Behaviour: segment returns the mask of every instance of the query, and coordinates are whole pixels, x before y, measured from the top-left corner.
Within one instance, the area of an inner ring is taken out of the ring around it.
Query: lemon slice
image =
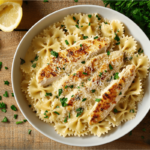
[[[13,31],[19,24],[21,20],[22,16],[22,6],[21,8],[20,4],[12,2],[5,2],[7,3],[2,3],[4,4],[0,5],[0,28],[2,31],[9,32]]]

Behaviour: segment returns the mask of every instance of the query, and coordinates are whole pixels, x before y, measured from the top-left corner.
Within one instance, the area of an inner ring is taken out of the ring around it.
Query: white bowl
[[[58,135],[52,126],[43,122],[36,117],[36,116],[28,106],[26,101],[21,91],[20,86],[21,79],[20,64],[20,58],[24,58],[24,57],[29,46],[34,36],[36,36],[41,30],[58,21],[63,20],[61,19],[69,14],[76,13],[98,13],[104,17],[109,19],[111,20],[116,19],[121,21],[128,29],[131,34],[136,40],[140,42],[141,46],[144,50],[145,54],[148,55],[148,56],[150,60],[150,44],[149,40],[142,30],[138,27],[135,23],[125,16],[115,11],[108,8],[103,7],[94,5],[78,5],[76,6],[70,7],[62,9],[48,15],[36,23],[24,36],[19,44],[17,49],[15,53],[12,65],[12,72],[11,76],[12,80],[12,85],[15,96],[15,98],[20,109],[22,113],[25,117],[29,121],[31,125],[44,135],[51,139],[61,143],[76,146],[84,146],[84,147],[100,145],[113,141],[125,135],[126,134],[138,125],[145,116],[149,110],[150,106],[150,93],[149,95],[150,87],[150,78],[149,76],[147,82],[146,86],[145,95],[143,101],[138,105],[138,109],[136,117],[132,120],[125,123],[116,128],[115,128],[107,134],[106,135],[99,138],[94,136],[76,137],[67,137],[65,138]]]

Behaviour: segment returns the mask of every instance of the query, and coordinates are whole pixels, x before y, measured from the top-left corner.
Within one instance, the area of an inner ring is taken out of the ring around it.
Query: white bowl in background
[[[27,102],[25,98],[22,93],[20,86],[21,81],[20,60],[20,58],[24,58],[24,57],[33,38],[41,31],[45,28],[54,23],[63,19],[63,17],[67,16],[68,14],[77,13],[98,13],[105,18],[109,19],[110,20],[115,20],[113,19],[119,20],[126,26],[131,34],[135,39],[136,41],[140,42],[141,46],[144,50],[145,54],[148,55],[148,56],[150,60],[150,44],[149,40],[142,30],[132,21],[128,18],[120,13],[111,9],[99,6],[93,5],[78,5],[76,6],[70,7],[59,10],[52,13],[43,18],[30,28],[30,29],[24,36],[20,42],[15,53],[12,65],[12,70],[11,75],[12,85],[16,101],[23,115],[25,116],[32,126],[44,135],[51,139],[64,144],[75,146],[84,146],[84,147],[100,145],[108,143],[117,139],[125,135],[139,124],[145,116],[149,110],[150,106],[150,93],[149,95],[150,87],[150,77],[148,77],[146,84],[146,88],[144,97],[143,101],[139,103],[136,117],[132,120],[125,123],[114,129],[104,136],[100,137],[100,138],[95,136],[75,137],[67,137],[65,138],[58,135],[54,129],[54,127],[49,125],[50,124],[45,123],[36,117],[35,113],[28,107]]]

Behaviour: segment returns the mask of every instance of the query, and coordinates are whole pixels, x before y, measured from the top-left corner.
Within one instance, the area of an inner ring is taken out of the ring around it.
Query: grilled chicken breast
[[[97,92],[98,92],[99,95],[104,87],[105,83],[109,84],[107,83],[110,82],[105,80],[110,78],[111,75],[114,79],[114,75],[113,75],[116,71],[118,73],[124,62],[124,52],[117,52],[118,53],[117,57],[110,59],[110,62],[109,60],[105,61],[92,77],[90,81],[89,81],[84,85],[82,91],[74,90],[74,94],[73,91],[70,96],[70,93],[68,97],[67,95],[68,100],[67,102],[68,106],[71,106],[72,108],[68,108],[69,110],[73,108],[75,102],[79,102],[78,101],[83,99],[83,93],[87,93],[88,97],[87,99],[92,99],[93,97],[93,93]],[[116,54],[116,52],[113,52],[111,55]],[[71,95],[75,95],[72,98]],[[111,66],[113,68],[110,68],[110,64]],[[93,91],[94,89],[94,92]]]
[[[136,74],[136,69],[135,65],[129,65],[119,74],[119,78],[118,80],[114,80],[102,93],[100,97],[99,97],[96,99],[100,102],[95,103],[95,104],[92,110],[90,115],[90,119],[89,123],[90,125],[93,124],[97,123],[101,121],[105,118],[107,117],[107,116],[114,107],[118,102],[124,95],[127,90],[130,86],[134,79]]]
[[[40,69],[37,75],[37,82],[42,86],[46,86],[50,84],[60,77],[67,74],[71,73],[71,72],[79,67],[80,67],[82,61],[85,61],[94,56],[101,53],[106,52],[106,51],[110,44],[110,42],[109,38],[107,38],[103,37],[103,38],[94,39],[90,39],[84,40],[79,41],[69,48],[65,50],[58,53],[57,53],[53,51],[53,52],[55,55],[55,57],[52,57],[51,62],[50,60],[49,65],[47,65]]]

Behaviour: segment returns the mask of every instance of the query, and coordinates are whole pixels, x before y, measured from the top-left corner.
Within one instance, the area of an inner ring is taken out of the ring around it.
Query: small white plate
[[[127,122],[116,128],[115,128],[107,134],[106,135],[99,138],[94,136],[76,137],[68,137],[64,138],[58,135],[52,126],[43,122],[36,117],[36,116],[28,106],[26,101],[21,91],[20,86],[21,79],[20,64],[20,58],[24,58],[24,57],[29,46],[34,36],[38,34],[43,29],[54,23],[63,19],[63,17],[67,16],[68,14],[77,13],[98,13],[104,17],[110,20],[115,20],[113,19],[119,20],[126,26],[133,37],[139,42],[140,42],[141,46],[144,50],[145,54],[148,55],[148,56],[150,60],[150,44],[149,40],[142,30],[138,27],[135,23],[125,16],[111,9],[99,6],[93,5],[79,5],[75,6],[62,9],[48,15],[36,23],[24,36],[19,44],[13,59],[11,76],[13,89],[17,103],[22,113],[25,117],[29,121],[31,125],[44,135],[51,139],[61,143],[76,146],[84,146],[84,147],[100,145],[108,143],[117,139],[125,135],[126,134],[138,125],[145,116],[149,110],[150,106],[150,93],[149,95],[150,87],[150,77],[148,77],[145,94],[143,101],[138,105],[138,109],[136,117],[132,120]]]

